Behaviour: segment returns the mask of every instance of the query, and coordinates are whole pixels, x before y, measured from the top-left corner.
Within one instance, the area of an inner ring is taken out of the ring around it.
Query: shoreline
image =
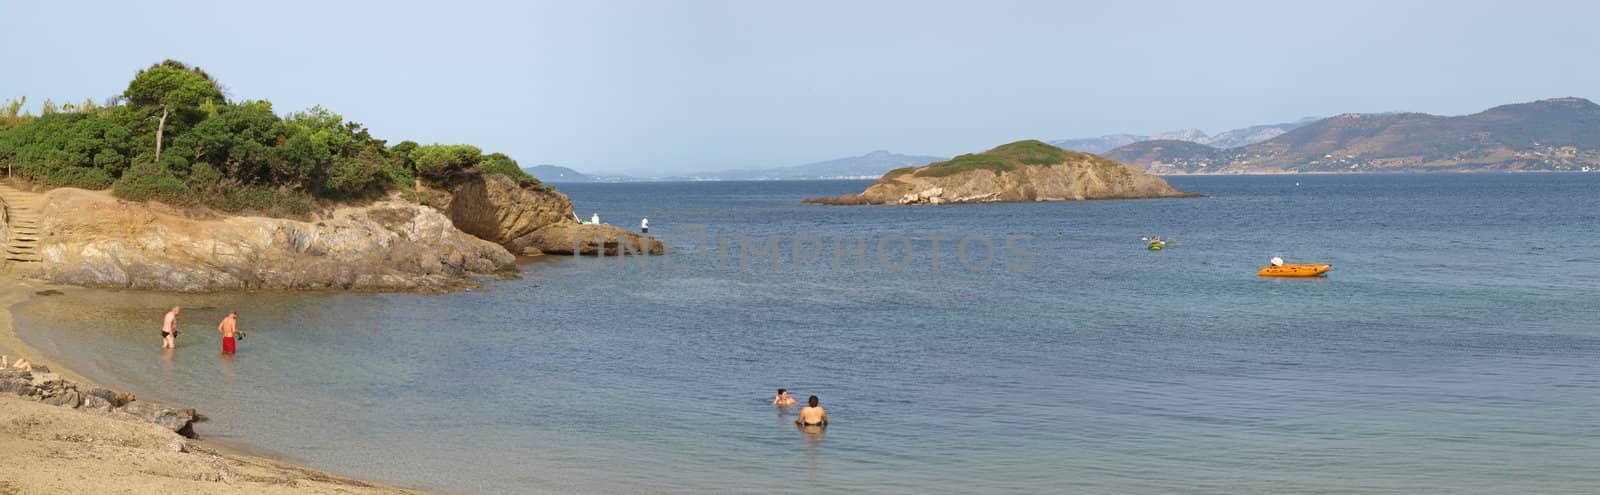
[[[207,439],[188,439],[158,426],[29,401],[8,395],[0,397],[0,416],[13,426],[0,428],[0,448],[8,452],[11,462],[0,462],[0,482],[0,493],[78,493],[100,491],[125,491],[169,493],[414,494],[431,493],[412,488],[401,488],[333,474],[242,445]],[[0,282],[0,354],[26,357],[36,365],[48,366],[52,373],[85,386],[104,386],[86,377],[23,341],[17,334],[13,310],[18,306],[44,297],[36,292],[73,288],[20,279],[7,271]]]
[[[1441,170],[1429,171],[1407,170],[1397,170],[1393,171],[1362,171],[1358,172],[1336,171],[1262,171],[1240,172],[1202,172],[1198,173],[1170,172],[1163,173],[1151,172],[1155,175],[1164,177],[1179,176],[1278,176],[1301,175],[1345,175],[1349,176],[1360,175],[1376,176],[1381,175],[1485,175],[1508,174],[1585,174],[1600,173],[1595,171],[1567,170]]]

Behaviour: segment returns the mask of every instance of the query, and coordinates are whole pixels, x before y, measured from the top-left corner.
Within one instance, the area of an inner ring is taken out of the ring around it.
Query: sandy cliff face
[[[56,283],[100,287],[193,291],[245,289],[330,289],[443,291],[474,285],[467,277],[513,271],[515,258],[501,247],[458,230],[448,217],[430,208],[392,199],[360,207],[340,207],[307,221],[257,217],[189,218],[161,205],[131,203],[113,198],[108,193],[59,188],[48,193],[42,211],[40,250],[44,262],[17,264],[19,274]]]
[[[507,177],[492,175],[470,177],[445,190],[430,190],[428,203],[445,212],[458,228],[468,233],[495,243],[516,254],[576,254],[589,255],[604,254],[610,256],[626,253],[637,254],[663,254],[664,245],[655,239],[611,225],[582,225],[574,218],[572,203],[568,197],[556,191],[523,188]]]
[[[922,173],[926,168],[894,172],[887,175],[858,195],[808,200],[813,203],[830,204],[927,204],[1044,201],[1063,201],[1097,199],[1167,198],[1195,196],[1172,188],[1165,180],[1132,167],[1087,154],[1074,153],[1067,160],[1053,165],[1021,165],[1011,170],[1001,171],[978,169],[940,176],[932,176]]]

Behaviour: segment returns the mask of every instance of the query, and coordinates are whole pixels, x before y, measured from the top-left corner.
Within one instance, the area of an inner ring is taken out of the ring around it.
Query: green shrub
[[[106,171],[96,168],[74,167],[61,167],[50,170],[44,178],[44,184],[49,187],[72,187],[93,190],[101,190],[111,187],[115,179]]]
[[[345,199],[353,199],[367,196],[379,183],[384,164],[378,157],[364,154],[355,158],[338,157],[334,159],[323,186],[328,196]]]
[[[204,162],[199,162],[191,165],[191,169],[188,177],[190,184],[203,185],[208,185],[220,182],[223,178],[222,174],[209,164]]]
[[[931,164],[916,174],[920,177],[942,177],[974,170],[989,170],[997,175],[1007,171],[1013,170],[1022,165],[1045,166],[1063,163],[1072,157],[1075,153],[1035,140],[1024,140],[1000,146],[982,153],[961,155],[947,161]],[[904,169],[896,169],[892,174]]]
[[[221,194],[207,196],[206,205],[224,211],[233,212],[250,211],[271,216],[299,216],[310,212],[315,204],[315,199],[308,193],[258,186],[247,186],[229,190]]]
[[[478,170],[482,173],[488,175],[498,174],[512,178],[522,187],[542,185],[540,181],[520,168],[517,162],[502,153],[494,153],[482,157],[478,164]]]
[[[410,192],[419,201],[414,184],[420,179],[446,189],[463,177],[478,174],[507,176],[529,190],[550,191],[503,153],[486,154],[471,145],[419,145],[408,140],[390,147],[359,124],[318,106],[280,118],[267,100],[229,101],[216,80],[198,68],[170,60],[145,68],[129,83],[119,103],[62,106],[44,116],[21,118],[21,100],[0,105],[0,166],[8,167],[17,176],[48,187],[110,188],[118,197],[138,201],[159,201],[177,205],[204,205],[227,211],[305,214],[324,201],[366,199],[391,191]],[[157,158],[157,121],[164,117],[165,125]]]
[[[132,201],[156,201],[179,206],[193,205],[196,199],[183,180],[174,176],[162,165],[147,162],[137,164],[114,183],[113,192],[118,197]]]
[[[119,173],[128,167],[128,159],[114,149],[103,149],[93,157],[94,165],[101,170],[106,172],[108,176]]]
[[[968,154],[958,156],[948,161],[932,164],[916,174],[920,177],[942,177],[973,170],[989,170],[997,174],[1015,169],[1016,165],[1011,161],[1001,157],[984,154]]]
[[[125,176],[114,183],[114,194],[118,197],[132,201],[157,201],[173,205],[184,206],[193,204],[194,200],[185,184],[182,180],[172,176]]]
[[[411,154],[410,158],[415,162],[418,173],[426,177],[439,178],[447,178],[463,172],[477,164],[481,155],[481,149],[470,145],[444,145],[437,144],[417,147]]]
[[[990,150],[982,154],[1013,160],[1028,165],[1051,165],[1061,163],[1067,160],[1069,152],[1062,149],[1037,140],[1024,140],[1003,145]]]

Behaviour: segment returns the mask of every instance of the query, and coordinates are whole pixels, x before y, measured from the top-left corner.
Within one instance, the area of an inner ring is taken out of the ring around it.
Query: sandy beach
[[[398,494],[421,493],[342,477],[280,461],[242,454],[204,440],[204,426],[200,427],[202,439],[188,439],[160,426],[30,401],[7,395],[0,397],[0,450],[7,453],[0,460],[0,494],[74,494],[81,493],[182,494],[256,493],[267,494]],[[65,368],[20,340],[14,331],[11,308],[53,287],[7,278],[0,282],[0,353],[12,357],[23,356],[65,378],[83,384],[95,383]]]

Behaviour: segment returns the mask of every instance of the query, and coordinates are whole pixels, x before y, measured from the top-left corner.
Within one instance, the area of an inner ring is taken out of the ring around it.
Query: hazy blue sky
[[[1600,4],[1589,2],[1262,1],[792,2],[751,1],[393,2],[101,2],[0,0],[0,95],[79,100],[117,95],[137,70],[169,56],[200,66],[221,80],[235,99],[270,99],[280,113],[320,104],[366,125],[384,139],[468,143],[509,154],[526,166],[551,162],[584,170],[648,175],[697,170],[787,165],[884,150],[951,156],[1023,138],[1051,139],[1196,127],[1210,132],[1313,115],[1401,110],[1460,115],[1504,103],[1563,96],[1595,97],[1600,85]]]

